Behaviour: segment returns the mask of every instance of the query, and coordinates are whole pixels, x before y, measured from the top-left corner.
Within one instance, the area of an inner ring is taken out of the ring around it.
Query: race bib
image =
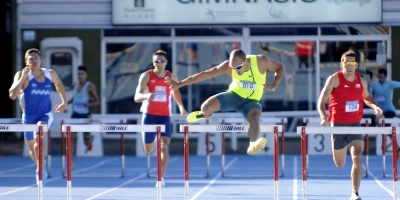
[[[355,101],[346,101],[345,112],[358,112],[359,110],[359,101],[357,100],[353,100]]]
[[[384,102],[385,100],[385,96],[383,95],[380,95],[376,96],[376,101],[379,102]]]
[[[253,91],[255,91],[256,87],[256,84],[254,82],[246,81],[240,81],[240,87],[246,90]]]
[[[155,93],[154,91],[155,97],[153,100],[153,101],[158,102],[165,102],[167,101],[167,97],[166,88],[165,86],[156,86],[155,89]]]
[[[83,103],[78,103],[80,104],[76,103],[75,102],[73,110],[78,112],[81,111],[85,111],[86,108]]]

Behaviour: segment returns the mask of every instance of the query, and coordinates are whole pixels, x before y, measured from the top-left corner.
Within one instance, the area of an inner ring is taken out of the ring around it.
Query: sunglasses
[[[243,67],[244,63],[243,61],[240,65],[233,67],[232,68],[232,69],[237,70],[239,70]]]
[[[347,62],[342,62],[345,66],[349,66],[348,65],[352,66],[356,66],[357,64],[357,62],[355,61],[345,61]]]
[[[164,63],[168,60],[155,60],[152,62],[157,63]]]

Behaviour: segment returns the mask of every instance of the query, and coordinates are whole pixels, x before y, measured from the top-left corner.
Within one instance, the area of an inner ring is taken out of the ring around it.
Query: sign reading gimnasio
[[[164,25],[169,24],[182,25],[235,24],[305,24],[342,23],[380,23],[382,19],[382,0],[112,0],[112,16],[113,24],[118,25]]]

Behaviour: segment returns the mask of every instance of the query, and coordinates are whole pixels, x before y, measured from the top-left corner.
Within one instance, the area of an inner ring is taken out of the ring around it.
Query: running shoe
[[[259,151],[265,148],[267,143],[267,140],[263,137],[260,138],[254,142],[249,144],[251,145],[248,147],[247,154],[249,155],[253,155],[257,153]]]
[[[47,167],[47,163],[45,159],[43,170],[42,168],[42,185],[44,186],[46,183],[48,176],[47,169],[46,165]],[[38,186],[39,184],[39,175],[37,171],[36,176],[36,182]]]
[[[93,147],[93,135],[92,135],[89,133],[84,133],[84,143],[86,146],[85,154],[86,153],[88,152],[86,151],[91,151]]]
[[[203,116],[205,115],[200,111],[193,111],[195,112],[191,112],[187,117],[187,121],[190,122],[196,122],[203,119],[205,119],[207,118]]]
[[[161,178],[161,187],[165,187],[165,185],[164,178]],[[158,180],[155,186],[156,187],[158,187],[158,182],[159,184]]]
[[[361,198],[358,193],[359,192],[353,192],[350,198],[350,200],[361,200]]]

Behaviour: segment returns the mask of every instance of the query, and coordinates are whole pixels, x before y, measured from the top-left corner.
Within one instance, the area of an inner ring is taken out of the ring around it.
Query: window
[[[64,84],[65,90],[71,90],[72,88],[72,57],[71,53],[67,52],[55,52],[51,54],[50,61],[51,65],[50,68],[56,71],[56,72],[63,83]],[[52,89],[55,90],[55,88]]]

